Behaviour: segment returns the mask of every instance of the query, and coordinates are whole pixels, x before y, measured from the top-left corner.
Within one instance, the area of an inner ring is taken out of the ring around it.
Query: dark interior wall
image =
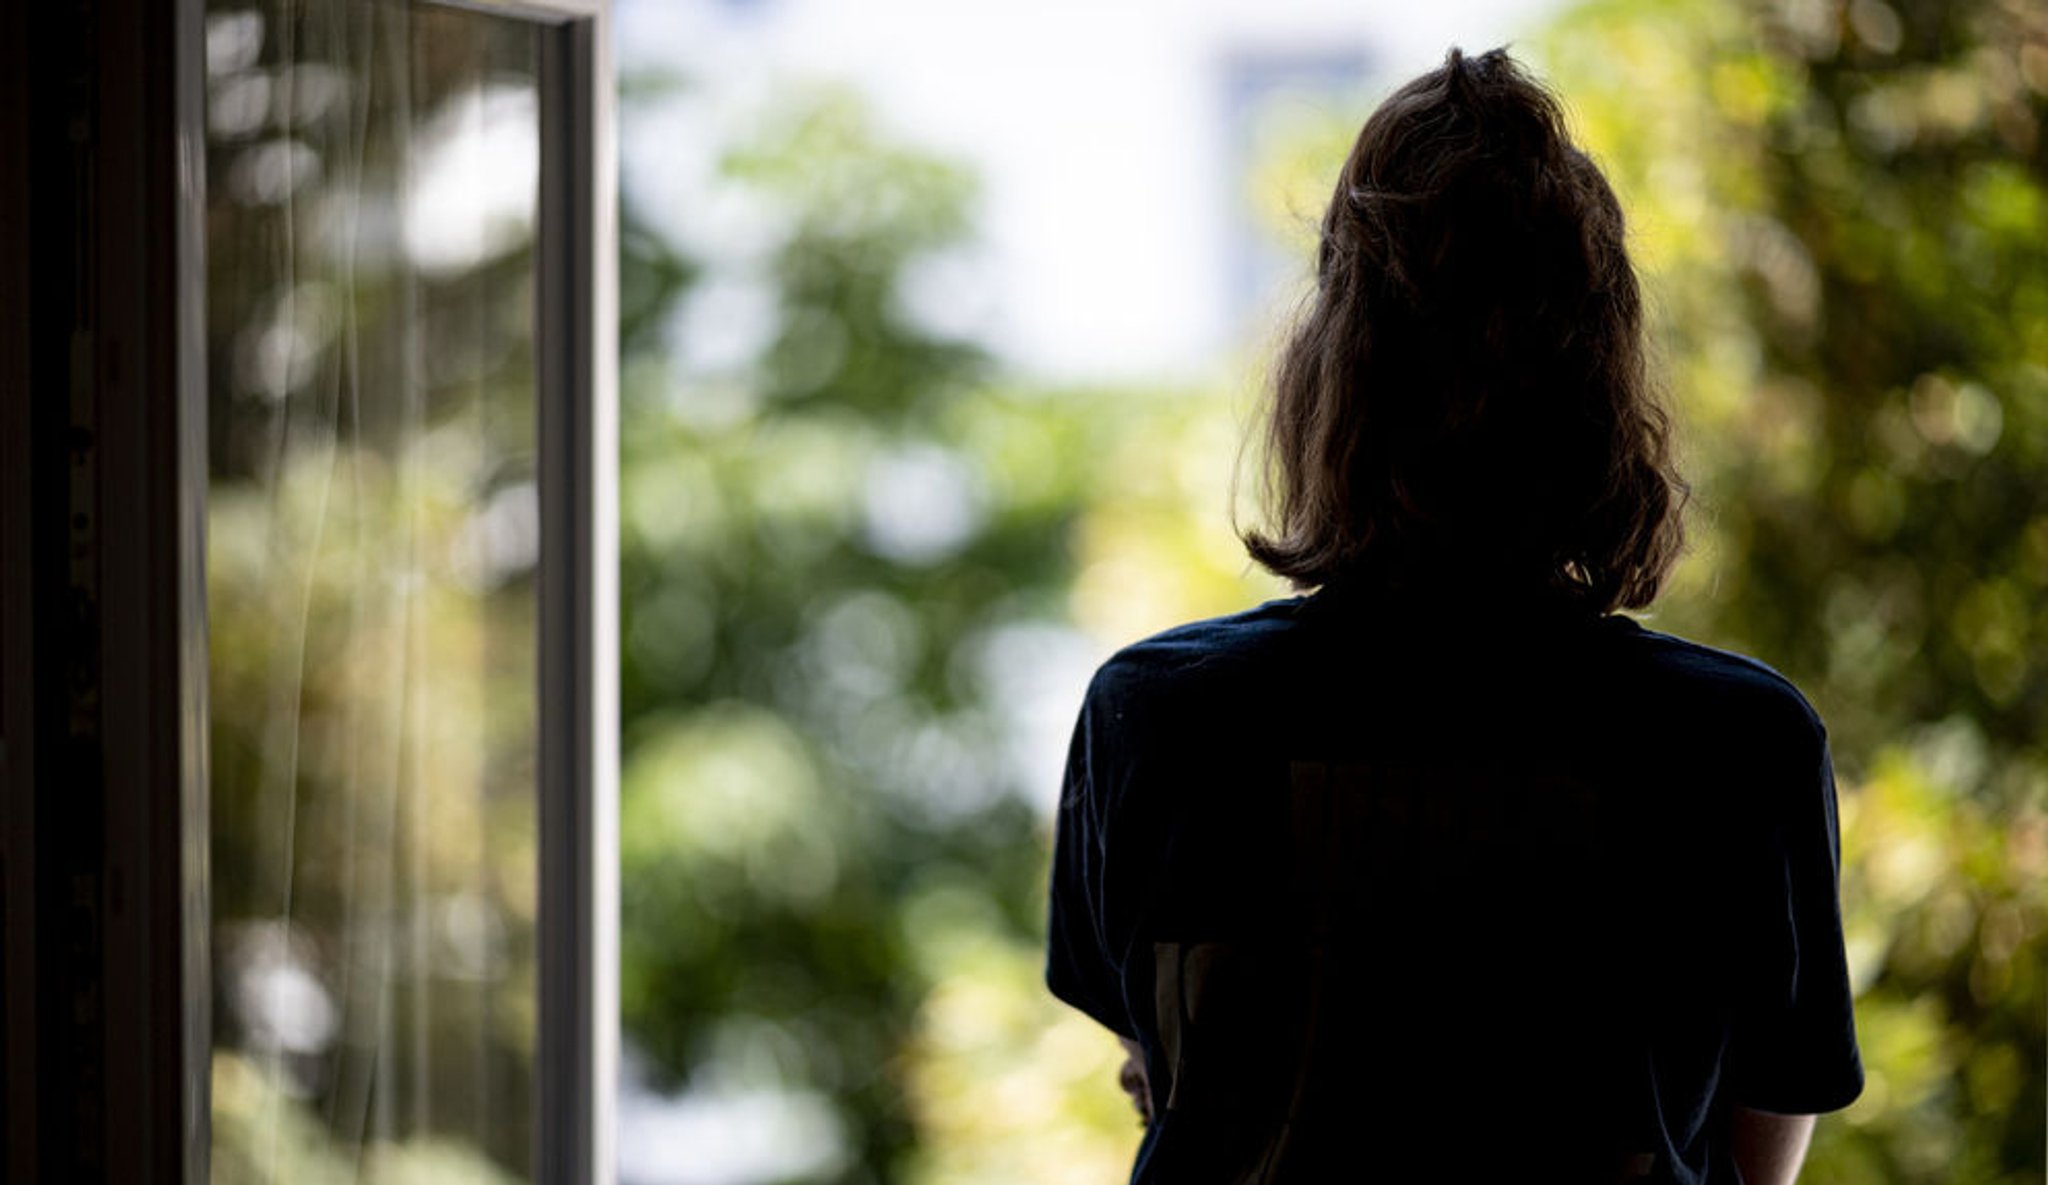
[[[6,1109],[4,1162],[9,1180],[160,1182],[204,1179],[204,1028],[187,1023],[188,1003],[203,998],[203,908],[192,908],[204,854],[183,842],[186,819],[204,816],[203,602],[199,599],[201,480],[193,330],[201,314],[180,282],[196,273],[200,239],[188,188],[199,181],[184,156],[199,121],[200,4],[100,1],[7,6],[4,216],[6,321],[0,373],[6,384],[4,574],[4,832]]]
[[[0,5],[0,311],[0,429],[0,1057],[1,1077],[0,1174],[8,1181],[30,1180],[35,1148],[34,1012],[32,926],[34,852],[22,842],[33,834],[33,768],[32,619],[29,609],[30,436],[29,244],[32,238],[29,209],[31,87],[27,69],[30,5]]]

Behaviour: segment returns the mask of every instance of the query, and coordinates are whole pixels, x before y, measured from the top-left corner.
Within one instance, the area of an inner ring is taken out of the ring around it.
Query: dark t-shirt
[[[1057,823],[1046,981],[1057,996],[1143,1046],[1160,1116],[1141,1145],[1133,1181],[1164,1183],[1381,1180],[1736,1181],[1724,1135],[1730,1106],[1810,1114],[1845,1107],[1862,1089],[1838,907],[1839,838],[1825,729],[1798,690],[1764,664],[1643,628],[1630,619],[1549,609],[1485,610],[1353,590],[1328,590],[1164,632],[1117,653],[1092,680],[1073,740]]]

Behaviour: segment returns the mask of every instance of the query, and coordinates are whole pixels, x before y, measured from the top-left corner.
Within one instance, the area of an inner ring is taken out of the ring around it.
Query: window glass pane
[[[213,768],[214,1178],[216,1182],[490,1182],[527,1179],[532,1159],[537,835],[535,228],[539,158],[535,29],[523,22],[461,9],[375,0],[210,4],[207,30],[210,432],[209,583]]]

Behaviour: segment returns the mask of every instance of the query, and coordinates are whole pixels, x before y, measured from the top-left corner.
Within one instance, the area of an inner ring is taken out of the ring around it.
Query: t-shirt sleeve
[[[1824,732],[1819,738],[1817,767],[1804,784],[1777,787],[1767,797],[1768,836],[1757,873],[1762,879],[1760,934],[1771,946],[1763,965],[1772,969],[1734,1035],[1731,1089],[1735,1102],[1753,1109],[1782,1114],[1817,1114],[1841,1109],[1859,1097],[1865,1079],[1856,1038],[1839,899],[1840,848],[1836,787]]]
[[[1071,744],[1055,823],[1053,864],[1050,879],[1046,981],[1051,992],[1121,1036],[1136,1037],[1123,999],[1121,970],[1112,958],[1104,937],[1102,807],[1090,776],[1091,746],[1100,740],[1091,734],[1089,706],[1084,704]]]

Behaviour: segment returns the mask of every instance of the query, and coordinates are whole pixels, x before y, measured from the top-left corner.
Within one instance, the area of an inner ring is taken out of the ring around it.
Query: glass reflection
[[[534,229],[539,164],[535,34],[528,24],[469,11],[383,0],[211,4],[208,19],[210,545],[214,793],[214,1180],[221,1183],[364,1181],[504,1182],[530,1176],[535,1005],[536,810]]]

